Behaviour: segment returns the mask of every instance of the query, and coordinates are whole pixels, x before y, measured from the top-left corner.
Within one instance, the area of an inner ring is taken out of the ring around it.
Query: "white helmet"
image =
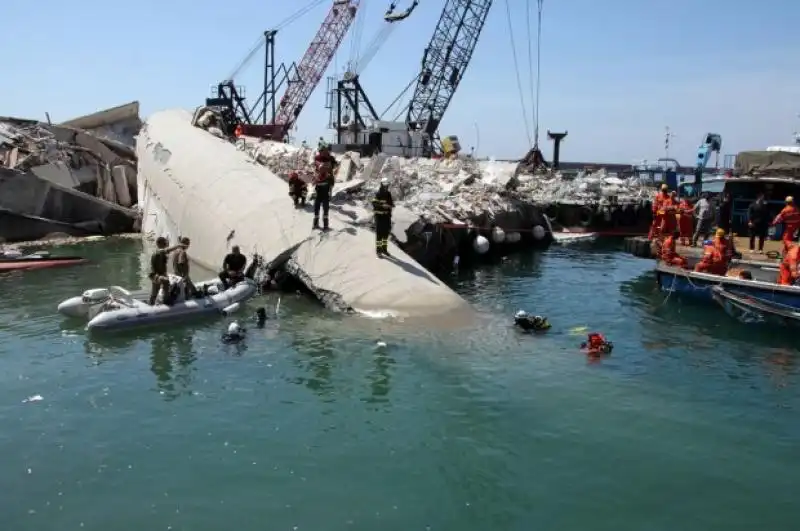
[[[527,312],[526,312],[523,310],[518,310],[515,315],[515,319],[519,319],[522,318],[527,317]]]
[[[380,184],[386,186],[390,183],[389,182],[388,178],[384,177],[382,178],[381,179]]]
[[[237,335],[239,334],[241,330],[240,326],[237,322],[233,322],[229,324],[228,328],[227,333],[231,335]]]

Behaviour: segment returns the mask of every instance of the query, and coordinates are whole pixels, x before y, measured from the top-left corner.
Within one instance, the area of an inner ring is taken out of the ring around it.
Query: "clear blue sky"
[[[722,134],[725,154],[790,142],[791,133],[800,128],[800,62],[796,25],[800,17],[800,1],[744,2],[740,0],[544,0],[540,125],[542,138],[547,130],[569,130],[561,159],[624,162],[662,157],[665,125],[674,131],[671,154],[684,164],[692,164],[700,140],[709,132]],[[260,34],[302,7],[309,1],[246,0],[224,3],[196,0],[117,2],[83,0],[79,2],[4,0],[0,49],[4,50],[0,114],[44,119],[45,110],[57,121],[138,99],[144,115],[168,107],[194,108],[208,95],[211,85],[230,73]],[[478,154],[502,157],[522,156],[528,147],[514,72],[504,0],[495,1],[471,65],[445,117],[441,133],[458,135],[465,147],[476,145],[476,123],[480,138]],[[423,0],[415,13],[397,28],[361,78],[379,111],[387,106],[417,72],[422,52],[437,22],[443,0]],[[329,8],[326,2],[278,34],[279,59],[298,62]],[[324,78],[300,117],[298,139],[328,136]],[[526,93],[528,74],[524,0],[509,0],[514,16],[514,30]],[[388,1],[362,0],[364,27],[361,43],[364,47],[380,27]],[[260,55],[237,80],[254,96],[261,89]],[[342,70],[352,51],[347,38],[326,76]],[[409,4],[398,0],[400,10]],[[544,142],[546,156],[551,144]]]

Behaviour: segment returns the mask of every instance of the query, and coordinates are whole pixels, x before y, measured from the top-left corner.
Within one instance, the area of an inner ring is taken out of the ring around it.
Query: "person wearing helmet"
[[[372,201],[374,216],[376,235],[376,253],[379,258],[390,255],[388,251],[388,241],[391,230],[392,223],[391,218],[394,205],[393,199],[390,191],[388,187],[388,180],[384,177],[376,194]]]
[[[514,320],[514,325],[526,332],[536,332],[548,330],[551,326],[546,317],[535,315],[530,315],[523,310],[520,310],[515,313]]]
[[[783,222],[784,227],[782,240],[784,245],[783,254],[787,254],[795,239],[795,234],[800,228],[800,212],[794,203],[792,195],[785,198],[785,206],[770,225],[776,225]]]
[[[301,179],[297,171],[292,171],[288,173],[289,183],[289,195],[292,197],[295,208],[306,205],[307,187],[306,182]]]
[[[648,236],[649,240],[657,239],[660,235],[661,228],[664,218],[664,212],[662,206],[669,198],[669,192],[667,184],[662,184],[660,191],[655,194],[652,205],[653,220],[651,226]]]
[[[241,341],[245,338],[246,329],[240,325],[237,321],[232,321],[228,326],[226,332],[222,334],[222,338],[221,338],[224,343],[237,343]]]
[[[320,139],[319,149],[315,157],[315,175],[314,182],[315,188],[313,229],[319,229],[319,220],[320,210],[322,210],[323,216],[323,230],[329,230],[329,208],[332,189],[335,181],[334,177],[334,173],[338,163],[330,152],[329,146]]]
[[[695,267],[693,271],[722,276],[727,275],[728,266],[730,261],[729,252],[730,247],[725,238],[725,231],[722,229],[718,229],[712,242],[704,246],[704,253],[700,261]]]

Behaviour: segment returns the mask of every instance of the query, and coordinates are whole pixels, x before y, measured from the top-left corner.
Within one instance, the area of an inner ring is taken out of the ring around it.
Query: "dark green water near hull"
[[[104,263],[69,269],[0,275],[0,530],[98,530],[377,530],[666,530],[797,529],[800,511],[795,500],[800,468],[800,433],[796,339],[782,329],[739,329],[716,307],[665,298],[655,290],[651,262],[630,258],[609,247],[554,248],[545,253],[513,258],[453,280],[456,288],[486,316],[479,328],[466,332],[435,333],[374,321],[333,316],[294,296],[283,298],[280,318],[251,333],[244,346],[220,345],[223,321],[143,331],[95,342],[55,314],[56,303],[89,287],[134,284],[141,277],[137,242],[85,246],[78,251]],[[577,349],[584,333],[570,333],[577,326],[605,332],[617,345],[611,358],[592,364]],[[522,336],[508,326],[508,317],[519,307],[549,315],[555,329],[541,337]],[[23,403],[35,394],[44,400]],[[273,308],[277,298],[262,299]]]

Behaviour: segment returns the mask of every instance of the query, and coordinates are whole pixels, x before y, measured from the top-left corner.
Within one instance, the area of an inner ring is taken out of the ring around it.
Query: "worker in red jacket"
[[[335,181],[334,177],[334,173],[338,163],[330,152],[329,145],[321,143],[315,158],[315,174],[314,183],[315,187],[314,210],[313,229],[319,229],[319,216],[321,208],[323,215],[323,230],[329,230],[329,208],[332,189]]]
[[[795,285],[800,277],[800,246],[797,244],[792,244],[788,251],[786,252],[780,265],[778,280],[778,285]]]
[[[688,269],[688,262],[686,258],[680,255],[677,251],[677,243],[681,235],[680,231],[675,230],[664,242],[661,248],[660,260],[666,265]]]
[[[782,240],[784,245],[783,254],[787,253],[791,247],[794,241],[794,235],[800,228],[800,210],[795,206],[793,196],[788,196],[785,201],[786,205],[772,222],[772,226],[780,223],[784,223],[784,228]]]

